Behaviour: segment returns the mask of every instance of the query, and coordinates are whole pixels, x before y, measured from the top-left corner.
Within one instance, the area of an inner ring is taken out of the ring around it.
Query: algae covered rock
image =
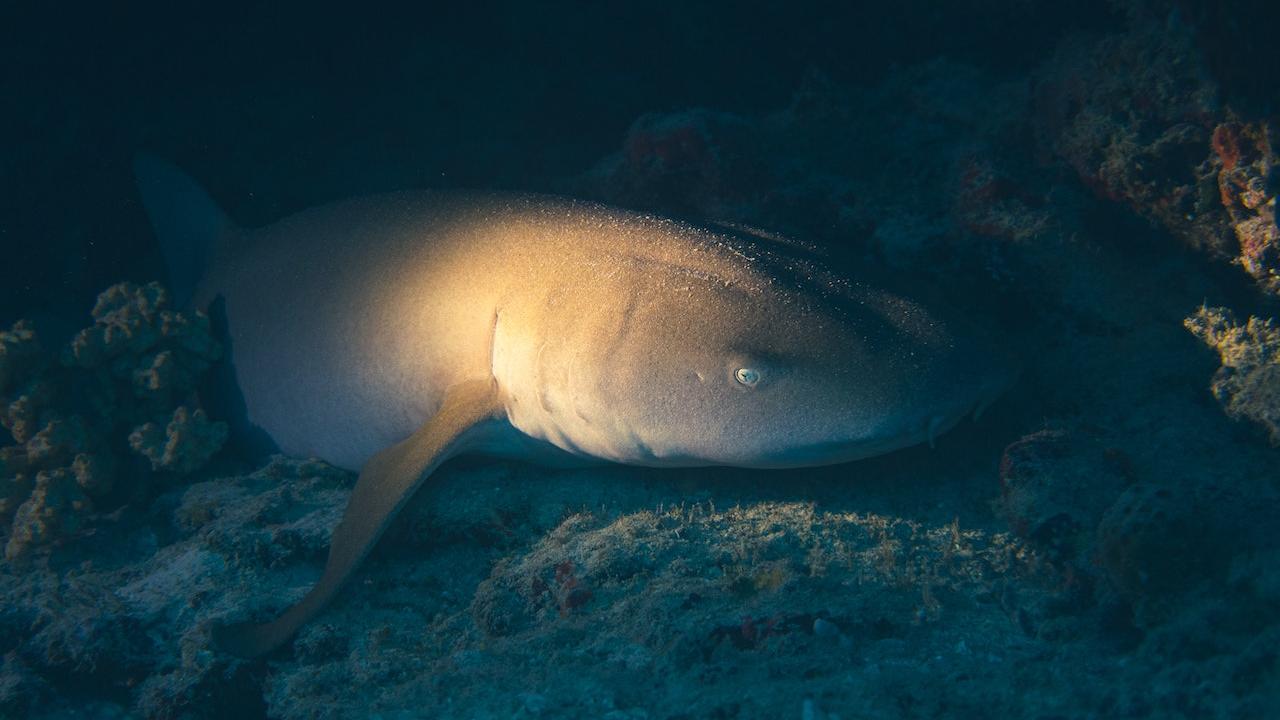
[[[1274,320],[1251,317],[1242,325],[1228,308],[1203,307],[1184,321],[1185,327],[1220,354],[1222,366],[1212,378],[1211,391],[1231,418],[1252,420],[1267,430],[1273,445],[1280,445],[1280,327]]]
[[[0,335],[0,423],[8,432],[12,443],[0,448],[0,519],[13,524],[3,536],[6,557],[12,561],[23,559],[35,548],[72,535],[91,522],[93,513],[120,505],[144,490],[146,479],[140,472],[128,473],[130,451],[151,460],[152,469],[176,476],[197,471],[220,449],[226,437],[226,426],[189,407],[198,379],[220,355],[220,348],[210,333],[207,318],[198,313],[189,315],[170,309],[167,293],[157,282],[144,285],[121,283],[103,291],[92,310],[93,324],[79,331],[57,351],[42,346],[34,326],[22,320]]]

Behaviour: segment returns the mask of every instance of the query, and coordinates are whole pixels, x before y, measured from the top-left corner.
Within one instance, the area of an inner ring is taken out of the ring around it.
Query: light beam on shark
[[[258,230],[242,230],[232,225],[195,183],[168,163],[142,156],[135,165],[144,201],[164,248],[178,299],[203,309],[216,299],[223,303],[234,369],[248,419],[290,455],[315,456],[360,473],[319,583],[275,621],[219,628],[216,638],[225,649],[243,656],[258,656],[283,644],[333,597],[423,480],[449,457],[473,452],[552,463],[575,459],[652,466],[802,467],[852,461],[935,439],[969,413],[979,414],[1012,379],[1008,361],[969,326],[896,294],[834,273],[819,253],[783,238],[736,227],[703,227],[584,202],[531,194],[394,193],[305,211]]]

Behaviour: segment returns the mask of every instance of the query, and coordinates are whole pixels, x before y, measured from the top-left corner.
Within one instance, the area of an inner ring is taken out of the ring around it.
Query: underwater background
[[[1265,718],[1280,715],[1280,238],[1275,213],[1280,116],[1280,5],[1264,2],[975,0],[951,3],[905,0],[894,3],[423,3],[410,9],[262,4],[5,5],[0,15],[0,407],[0,717],[7,718],[853,718]],[[781,471],[607,467],[572,471],[478,460],[450,463],[419,493],[348,588],[284,650],[254,662],[229,657],[209,642],[213,623],[271,616],[315,583],[355,476],[314,459],[257,456],[227,442],[226,427],[194,398],[222,351],[206,319],[169,301],[163,262],[131,173],[140,150],[181,165],[240,223],[251,227],[342,198],[407,187],[552,191],[698,221],[728,221],[777,230],[826,247],[850,263],[906,276],[998,333],[1023,366],[1020,379],[995,406],[926,446],[835,467]]]

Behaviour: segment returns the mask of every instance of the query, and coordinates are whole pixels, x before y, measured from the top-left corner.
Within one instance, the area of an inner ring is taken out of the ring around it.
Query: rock
[[[1138,483],[1126,490],[1105,514],[1097,529],[1098,560],[1112,586],[1136,605],[1140,622],[1150,623],[1161,619],[1168,609],[1181,601],[1181,596],[1195,590],[1217,593],[1226,586],[1233,556],[1244,555],[1277,545],[1274,537],[1266,528],[1270,518],[1280,509],[1276,494],[1259,489],[1247,492],[1231,483],[1219,484],[1200,479],[1164,487],[1150,483]]]
[[[832,622],[824,618],[819,617],[814,620],[812,628],[815,635],[819,637],[828,638],[835,638],[841,635],[839,628]]]
[[[1128,468],[1122,450],[1110,448],[1078,431],[1042,430],[1022,438],[1005,449],[1000,466],[1001,498],[999,506],[1013,530],[1047,555],[1051,562],[1088,574],[1091,570],[1095,530],[1105,511],[1129,483]]]
[[[54,689],[25,663],[16,651],[6,653],[0,665],[0,717],[29,717],[42,705],[48,702],[55,694]]]

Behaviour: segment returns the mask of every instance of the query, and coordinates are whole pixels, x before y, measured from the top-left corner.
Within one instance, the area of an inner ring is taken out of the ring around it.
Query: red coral
[[[1239,140],[1240,126],[1236,123],[1223,123],[1214,129],[1211,140],[1212,149],[1221,160],[1223,170],[1228,171],[1234,168],[1239,162],[1241,153]]]
[[[1247,271],[1274,291],[1280,292],[1280,229],[1276,222],[1274,200],[1277,194],[1275,167],[1280,164],[1271,139],[1277,134],[1274,125],[1266,122],[1232,123],[1220,124],[1214,129],[1212,147],[1222,164],[1217,178],[1221,201],[1227,211],[1239,245],[1239,261]]]

